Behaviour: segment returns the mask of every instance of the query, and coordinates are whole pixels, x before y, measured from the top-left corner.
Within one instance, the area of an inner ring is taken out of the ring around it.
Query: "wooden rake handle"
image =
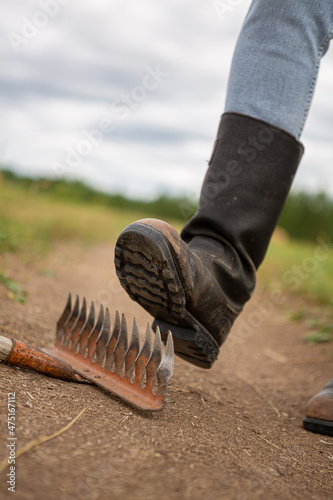
[[[44,353],[16,339],[9,339],[0,335],[0,360],[12,365],[31,369],[37,372],[42,373],[51,377],[74,382],[87,382],[80,375],[76,374],[71,365],[52,356]]]

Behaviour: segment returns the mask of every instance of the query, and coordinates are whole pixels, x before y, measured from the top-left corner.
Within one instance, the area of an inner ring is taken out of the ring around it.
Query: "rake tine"
[[[74,306],[72,310],[72,312],[66,323],[64,327],[64,334],[62,338],[62,345],[67,348],[71,339],[71,330],[73,326],[77,320],[79,315],[79,297],[77,294]]]
[[[139,332],[136,318],[134,318],[133,325],[132,335],[129,347],[125,356],[125,374],[128,379],[131,379],[135,369],[135,361],[137,357],[140,350],[140,343]]]
[[[117,342],[121,327],[120,322],[120,316],[118,311],[116,311],[115,318],[114,326],[112,332],[111,338],[107,346],[106,347],[106,352],[105,369],[111,371],[113,367],[114,355],[114,350]]]
[[[56,344],[60,343],[60,339],[61,339],[64,333],[64,327],[71,314],[72,306],[71,293],[69,293],[66,305],[61,316],[57,322],[56,329]]]
[[[82,355],[82,356],[86,357],[86,351],[89,337],[94,327],[95,321],[95,311],[94,302],[92,302],[91,305],[88,318],[86,322],[79,335],[80,335],[79,346],[79,351]]]
[[[174,365],[174,353],[173,340],[171,332],[169,330],[168,334],[166,346],[162,360],[159,367],[157,371],[158,389],[158,394],[163,394],[166,388],[167,384],[173,373]]]
[[[111,336],[111,329],[110,314],[108,308],[106,308],[104,321],[102,329],[100,333],[100,335],[96,344],[96,361],[102,365],[102,363],[105,353],[106,347],[110,340]]]
[[[88,339],[88,355],[91,361],[95,362],[96,343],[102,329],[103,324],[104,320],[104,310],[102,305],[101,304],[98,318],[96,324],[91,333]]]
[[[159,328],[157,327],[153,348],[150,358],[146,367],[147,381],[147,390],[153,390],[154,386],[156,380],[157,370],[161,362],[162,354],[162,349],[161,336]]]
[[[153,344],[151,327],[148,322],[144,340],[141,346],[137,321],[134,317],[132,332],[129,340],[126,318],[124,313],[121,318],[117,310],[112,330],[109,308],[100,307],[96,321],[95,303],[92,301],[88,310],[85,297],[81,302],[77,295],[74,304],[70,293],[67,302],[60,318],[57,323],[56,342],[55,348],[47,350],[48,357],[44,355],[42,369],[37,370],[68,380],[94,383],[138,408],[147,411],[154,411],[161,410],[165,404],[165,393],[168,382],[173,372],[174,364],[173,341],[172,335],[169,330],[165,349],[163,355],[160,329],[157,327]],[[38,367],[41,365],[40,352],[35,350],[39,354],[35,356]],[[60,370],[54,372],[54,361]],[[22,363],[22,356],[18,358],[23,367],[28,365]],[[29,366],[36,369],[34,364],[29,361]],[[21,349],[19,344],[17,351]],[[20,355],[20,351],[15,354]]]
[[[140,352],[135,362],[136,366],[136,383],[141,385],[142,380],[144,376],[147,363],[149,359],[151,352],[151,336],[152,334],[150,325],[148,322],[145,338]]]
[[[68,348],[74,351],[75,351],[77,345],[80,339],[80,334],[82,329],[86,322],[87,317],[86,312],[86,300],[87,299],[83,298],[82,306],[80,312],[80,313],[76,321],[71,330],[71,338],[68,345]]]
[[[116,346],[114,350],[115,368],[116,373],[120,376],[122,376],[122,367],[124,363],[125,355],[127,351],[128,345],[128,333],[126,319],[124,313],[122,316],[121,327],[118,339]]]

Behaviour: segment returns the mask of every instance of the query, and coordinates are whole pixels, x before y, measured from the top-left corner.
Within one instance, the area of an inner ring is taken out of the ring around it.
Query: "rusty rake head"
[[[64,310],[57,324],[55,348],[46,352],[71,364],[76,373],[143,410],[159,410],[163,408],[167,384],[173,373],[174,359],[173,342],[171,333],[169,332],[165,350],[162,357],[162,346],[160,333],[158,328],[152,346],[151,329],[149,323],[141,349],[137,323],[135,318],[131,338],[129,342],[125,316],[116,312],[112,330],[109,311],[101,306],[96,321],[94,303],[92,302],[88,313],[85,297],[80,304],[78,295],[73,305],[70,293]]]

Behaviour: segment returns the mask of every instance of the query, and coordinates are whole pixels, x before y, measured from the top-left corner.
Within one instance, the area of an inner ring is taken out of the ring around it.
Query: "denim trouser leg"
[[[236,46],[229,78],[225,110],[239,112],[271,123],[289,132],[299,139],[302,132],[312,99],[321,58],[327,50],[333,34],[333,0],[253,0],[246,18]]]

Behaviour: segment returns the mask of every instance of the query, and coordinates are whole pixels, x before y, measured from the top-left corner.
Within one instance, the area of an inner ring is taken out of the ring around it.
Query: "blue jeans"
[[[229,79],[225,111],[239,112],[265,121],[277,126],[300,138],[312,100],[321,58],[326,52],[333,34],[333,0],[253,0],[241,31],[234,54]]]

